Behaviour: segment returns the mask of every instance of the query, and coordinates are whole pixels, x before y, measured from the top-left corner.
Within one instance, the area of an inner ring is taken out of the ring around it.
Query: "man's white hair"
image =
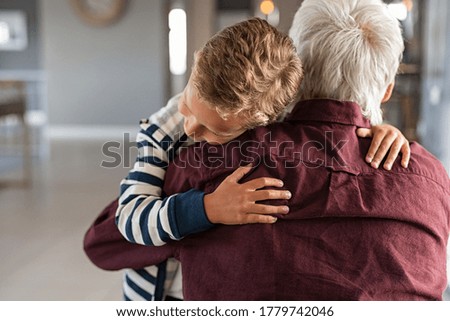
[[[394,81],[402,56],[404,46],[399,23],[388,11],[387,6],[380,0],[305,0],[295,15],[289,34],[293,40],[304,67],[304,77],[300,95],[301,99],[327,98],[345,101],[354,101],[361,106],[363,115],[370,120],[372,125],[376,125],[382,122],[381,102],[388,85]]]

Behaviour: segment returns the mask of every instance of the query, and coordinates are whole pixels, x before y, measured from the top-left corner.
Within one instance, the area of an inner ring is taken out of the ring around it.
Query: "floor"
[[[32,186],[24,187],[10,183],[21,173],[9,173],[9,184],[5,184],[5,179],[0,178],[0,214],[1,218],[0,233],[0,300],[121,300],[121,273],[103,271],[95,267],[84,254],[82,247],[83,235],[96,216],[107,203],[114,198],[118,191],[119,181],[127,174],[128,168],[101,168],[101,162],[108,159],[102,156],[102,142],[94,142],[56,141],[51,144],[51,153],[49,161],[34,165]]]

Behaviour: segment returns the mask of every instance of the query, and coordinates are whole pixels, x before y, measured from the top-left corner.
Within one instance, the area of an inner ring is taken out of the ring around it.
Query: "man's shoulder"
[[[434,182],[442,187],[449,192],[450,188],[450,182],[448,174],[442,163],[432,154],[423,147],[423,146],[416,142],[412,142],[410,145],[411,151],[411,157],[410,162],[408,168],[404,173],[414,174],[425,178]]]

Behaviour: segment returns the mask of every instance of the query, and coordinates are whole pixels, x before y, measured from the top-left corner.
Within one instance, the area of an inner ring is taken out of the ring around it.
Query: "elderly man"
[[[399,25],[380,0],[305,0],[296,15],[290,32],[304,65],[305,75],[301,90],[301,99],[285,122],[249,131],[222,148],[204,143],[185,151],[167,170],[165,191],[169,194],[196,188],[206,191],[205,205],[210,194],[222,195],[223,202],[215,203],[217,207],[240,200],[227,198],[225,177],[244,162],[251,162],[254,169],[243,181],[264,176],[280,178],[293,195],[287,203],[291,211],[271,225],[218,226],[206,232],[189,237],[175,244],[149,250],[130,263],[132,268],[156,263],[172,255],[182,262],[185,300],[387,300],[440,299],[446,285],[446,246],[449,232],[450,186],[448,176],[439,162],[418,144],[411,144],[411,161],[408,169],[402,168],[397,161],[389,171],[372,169],[363,159],[369,143],[354,136],[355,130],[382,122],[380,104],[390,98],[403,47]]]

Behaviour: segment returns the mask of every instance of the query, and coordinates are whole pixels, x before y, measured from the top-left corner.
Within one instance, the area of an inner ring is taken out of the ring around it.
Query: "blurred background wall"
[[[155,109],[162,106],[167,96],[164,79],[167,73],[167,55],[166,42],[167,32],[166,19],[162,16],[164,0],[135,0],[129,4],[123,17],[118,23],[104,28],[94,28],[82,22],[74,13],[69,1],[51,0],[41,0],[39,5],[42,36],[42,65],[47,75],[48,89],[48,117],[50,125],[111,125],[136,124],[137,120],[149,113],[149,107]]]
[[[424,3],[424,23],[423,28],[424,36],[423,49],[422,84],[420,90],[422,94],[418,131],[418,135],[425,146],[442,161],[448,172],[450,172],[450,57],[450,2],[443,0],[431,0]]]

